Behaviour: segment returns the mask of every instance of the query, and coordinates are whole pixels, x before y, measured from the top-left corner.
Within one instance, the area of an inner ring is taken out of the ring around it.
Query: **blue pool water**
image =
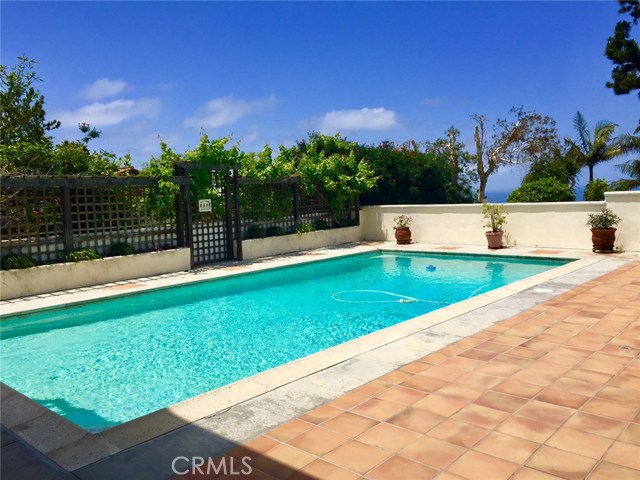
[[[552,260],[509,259],[504,257],[410,254],[375,252],[177,287],[4,319],[0,325],[1,378],[3,382],[91,432],[105,429],[254,374],[549,269],[567,262]]]

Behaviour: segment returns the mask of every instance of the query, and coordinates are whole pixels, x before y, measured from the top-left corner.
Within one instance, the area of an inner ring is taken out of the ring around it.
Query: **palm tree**
[[[593,181],[594,177],[593,172],[594,166],[599,163],[613,159],[626,153],[619,141],[613,135],[618,125],[608,121],[599,121],[595,127],[592,138],[585,120],[581,112],[577,112],[574,121],[574,126],[578,134],[578,142],[568,139],[570,147],[570,154],[573,155],[575,160],[589,169],[589,181]]]
[[[613,185],[616,190],[632,190],[640,187],[640,158],[631,160],[616,166],[621,172],[630,178],[621,179],[613,182]],[[628,135],[621,136],[622,147],[625,153],[640,153],[640,136]]]
[[[632,178],[627,178],[618,180],[613,183],[615,190],[632,190],[640,187],[640,159],[632,160],[616,166],[623,173]]]

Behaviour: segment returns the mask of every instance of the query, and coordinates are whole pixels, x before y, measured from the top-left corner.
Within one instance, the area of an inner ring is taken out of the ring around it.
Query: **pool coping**
[[[572,259],[573,261],[493,290],[327,349],[191,398],[98,433],[90,433],[7,386],[0,383],[2,407],[2,425],[70,472],[172,431],[223,411],[295,381],[317,373],[381,347],[457,317],[599,262],[607,257],[586,254],[580,251],[562,251],[563,256],[537,254],[527,255],[526,248],[506,249],[495,252],[471,248],[442,251],[442,247],[417,244],[406,246],[385,243],[352,245],[348,248],[320,249],[293,256],[281,256],[268,260],[224,268],[206,269],[189,274],[158,278],[140,286],[133,291],[108,290],[88,299],[86,288],[72,299],[66,295],[52,296],[53,304],[46,307],[40,302],[35,308],[40,309],[135,293],[157,288],[202,281],[277,267],[307,263],[313,261],[382,250],[387,251],[489,255],[543,259]],[[13,313],[24,313],[35,310],[20,305]],[[97,290],[87,290],[95,295]]]

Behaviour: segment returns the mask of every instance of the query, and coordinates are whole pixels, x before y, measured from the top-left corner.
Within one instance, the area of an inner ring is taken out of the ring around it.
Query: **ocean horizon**
[[[501,190],[493,190],[487,191],[485,195],[488,202],[497,203],[506,203],[509,195],[516,187],[511,189]],[[574,192],[576,197],[576,201],[584,201],[584,194],[585,186],[579,185],[574,188]]]

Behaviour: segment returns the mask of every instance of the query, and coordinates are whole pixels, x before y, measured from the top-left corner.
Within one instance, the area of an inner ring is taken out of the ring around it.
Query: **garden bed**
[[[110,257],[72,263],[51,264],[22,269],[0,271],[0,300],[4,300],[27,296],[90,286],[186,270],[190,270],[190,250],[185,248],[167,250],[123,256]]]

